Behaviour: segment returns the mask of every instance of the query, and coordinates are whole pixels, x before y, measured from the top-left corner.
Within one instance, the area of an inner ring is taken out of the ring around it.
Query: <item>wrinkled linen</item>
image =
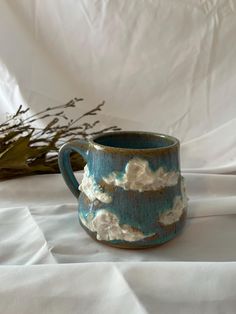
[[[127,313],[134,314],[161,313],[167,314],[172,313],[182,314],[197,313],[235,313],[236,302],[235,285],[236,270],[235,263],[190,263],[180,262],[176,263],[164,262],[134,263],[101,263],[72,264],[23,267],[14,266],[10,267],[2,266],[0,274],[0,280],[6,284],[0,286],[0,293],[1,297],[0,309],[2,313],[22,313],[26,314],[37,313],[53,314],[76,313],[88,314],[93,313]]]
[[[1,286],[0,291],[0,313],[8,313],[99,313],[120,313],[122,306],[122,311],[132,313],[156,313],[157,309],[163,313],[211,313],[216,312],[235,313],[236,246],[235,241],[236,213],[234,190],[236,182],[236,175],[184,174],[187,185],[187,192],[190,199],[187,223],[183,232],[175,239],[155,249],[130,251],[108,247],[92,240],[78,224],[77,205],[72,195],[66,188],[60,175],[44,175],[11,180],[0,183],[0,197],[1,201],[0,216],[1,225],[0,232],[0,260],[2,265],[0,269]],[[77,176],[81,182],[81,172]]]
[[[235,309],[236,248],[235,239],[236,218],[235,193],[236,175],[190,174],[185,173],[189,203],[188,219],[184,231],[175,239],[155,249],[130,251],[107,247],[91,239],[78,223],[77,205],[73,196],[66,188],[61,175],[43,175],[11,180],[0,183],[0,197],[1,201],[0,216],[1,225],[0,232],[0,259],[1,263],[0,272],[1,283],[0,292],[0,313],[65,313],[117,313],[123,310],[130,313],[156,313],[157,309],[163,313],[213,313],[221,310],[226,313],[234,313]],[[77,176],[81,182],[81,172]]]
[[[90,239],[78,222],[78,217],[76,200],[66,187],[60,175],[43,175],[11,180],[0,183],[0,197],[1,201],[0,218],[1,223],[0,236],[2,242],[0,253],[0,260],[2,264],[34,264],[96,262],[165,261],[236,261],[236,244],[235,239],[236,219],[236,200],[234,188],[236,184],[236,176],[230,175],[185,174],[189,202],[188,219],[184,231],[175,239],[155,249],[129,251],[108,247]],[[81,172],[78,176],[81,181]]]
[[[89,1],[57,0],[45,1],[27,0],[21,1],[1,0],[0,8],[0,121],[4,120],[5,112],[13,113],[20,104],[30,107],[32,113],[52,105],[62,104],[74,97],[82,97],[86,100],[71,111],[67,111],[68,116],[74,118],[104,100],[106,104],[99,116],[102,127],[117,125],[127,130],[142,130],[167,133],[178,137],[182,144],[182,169],[210,173],[230,173],[236,169],[236,147],[235,143],[236,111],[235,98],[236,46],[234,42],[236,27],[235,12],[236,0],[174,0],[140,1],[136,0],[100,1]]]

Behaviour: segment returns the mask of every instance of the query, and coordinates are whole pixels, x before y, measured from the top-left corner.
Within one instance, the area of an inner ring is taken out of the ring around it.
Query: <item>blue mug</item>
[[[179,156],[179,141],[175,138],[167,135],[147,132],[124,132],[105,133],[95,136],[88,140],[78,140],[63,145],[59,152],[59,167],[65,181],[71,191],[78,200],[78,210],[80,223],[90,236],[100,242],[120,248],[146,248],[162,244],[174,238],[182,229],[186,221],[187,205],[187,199],[185,191],[184,179],[181,175]],[[73,173],[70,161],[71,152],[77,152],[84,158],[87,164],[84,170],[84,175],[80,186]]]

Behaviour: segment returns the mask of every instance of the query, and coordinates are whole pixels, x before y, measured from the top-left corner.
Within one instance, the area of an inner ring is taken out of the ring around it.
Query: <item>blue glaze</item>
[[[132,149],[132,150],[139,149],[137,150],[143,149],[158,148],[162,148],[168,146],[169,146],[170,143],[167,137],[159,135],[159,137],[156,136],[156,134],[142,132],[142,133],[138,134],[138,132],[124,132],[117,132],[114,140],[114,133],[106,134],[106,136],[103,136],[96,138],[95,142],[99,144],[100,145],[119,148]]]
[[[81,196],[79,200],[79,207],[85,218],[88,213],[92,210],[106,209],[115,214],[119,218],[120,224],[127,224],[139,229],[144,233],[147,234],[155,232],[158,227],[157,221],[160,214],[173,207],[174,198],[179,195],[181,195],[180,188],[180,184],[163,189],[162,194],[158,192],[154,191],[151,192],[147,191],[142,192],[134,191],[125,191],[121,188],[117,187],[114,193],[109,193],[112,197],[112,202],[108,204],[102,203],[95,207],[93,202],[89,207],[84,200],[85,196]]]
[[[106,177],[114,171],[120,172],[124,172],[127,164],[132,158],[141,158],[147,160],[152,171],[156,171],[158,168],[162,167],[166,172],[173,171],[179,171],[179,157],[176,151],[167,152],[160,155],[157,154],[151,155],[140,154],[138,151],[136,153],[128,154],[123,154],[119,155],[119,161],[114,162],[117,158],[117,152],[108,152],[100,150],[93,150],[90,157],[87,161],[90,172],[92,172],[96,181],[98,182],[102,180],[103,177]]]
[[[112,202],[108,204],[99,202],[96,204],[88,200],[84,193],[79,193],[78,188],[78,184],[71,169],[69,157],[71,152],[75,151],[81,154],[86,160],[90,175],[94,178],[98,186],[103,183],[103,178],[108,176],[114,171],[118,172],[121,177],[124,174],[127,163],[133,158],[138,158],[147,160],[152,171],[156,171],[159,167],[163,167],[166,172],[175,171],[180,173],[179,150],[179,144],[177,140],[173,138],[151,133],[117,132],[119,133],[109,133],[100,137],[94,138],[90,141],[77,141],[64,145],[61,149],[59,155],[59,166],[66,183],[72,192],[78,200],[80,214],[86,219],[87,215],[90,213],[96,214],[99,209],[105,209],[113,213],[118,217],[120,225],[126,224],[138,229],[144,233],[144,235],[159,234],[156,239],[133,242],[119,241],[121,240],[111,241],[113,245],[126,242],[129,247],[147,246],[164,243],[174,237],[183,227],[185,218],[175,224],[172,231],[164,228],[158,221],[159,215],[173,207],[174,200],[176,196],[181,196],[181,181],[180,176],[177,184],[173,186],[163,188],[159,191],[127,191],[120,187],[114,187],[113,190],[107,185],[104,186],[104,192],[112,196]]]
[[[78,191],[79,185],[73,173],[73,172],[70,161],[70,156],[72,152],[76,152],[80,154],[85,160],[89,160],[90,158],[89,144],[87,141],[81,140],[79,141],[74,141],[70,143],[67,143],[62,146],[59,151],[58,160],[58,164],[63,177],[65,181],[65,182],[75,197],[78,198],[80,194],[80,193],[79,189]]]

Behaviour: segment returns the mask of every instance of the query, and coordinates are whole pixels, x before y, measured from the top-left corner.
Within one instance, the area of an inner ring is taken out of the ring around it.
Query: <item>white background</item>
[[[6,265],[0,269],[0,313],[123,313],[156,313],[158,308],[161,313],[235,313],[236,239],[236,179],[234,175],[236,168],[236,40],[236,0],[64,0],[0,0],[0,121],[4,120],[6,112],[13,113],[20,103],[36,112],[49,105],[62,104],[74,97],[82,97],[86,100],[78,108],[78,115],[105,100],[106,104],[100,117],[103,127],[115,124],[126,130],[142,130],[168,133],[181,139],[181,159],[190,199],[187,225],[182,235],[159,249],[135,252],[107,248],[92,241],[78,225],[75,200],[67,190],[60,175],[20,179],[0,183],[1,206],[0,211],[0,263]]]
[[[236,2],[232,0],[112,0],[107,1],[37,0],[0,1],[0,96],[1,106],[0,113],[13,112],[22,103],[36,111],[46,106],[65,102],[76,96],[85,98],[85,103],[79,107],[79,113],[93,107],[105,99],[106,103],[101,119],[104,125],[117,124],[125,129],[134,130],[144,130],[168,133],[180,138],[182,145],[182,167],[189,169],[195,168],[207,172],[233,172],[236,166],[235,135],[236,121],[236,90],[235,86],[236,60],[236,52],[235,35],[236,31],[235,8]]]

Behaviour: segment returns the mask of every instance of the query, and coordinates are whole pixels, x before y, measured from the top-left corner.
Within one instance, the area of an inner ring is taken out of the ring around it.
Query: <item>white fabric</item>
[[[236,261],[236,243],[235,239],[236,221],[236,198],[235,194],[236,176],[224,175],[185,174],[188,195],[190,198],[189,203],[188,220],[183,233],[175,239],[157,249],[141,250],[132,251],[113,248],[102,245],[90,239],[78,222],[77,205],[73,196],[66,187],[60,175],[44,175],[6,181],[0,184],[0,197],[1,201],[0,218],[2,225],[0,232],[0,237],[4,245],[0,244],[0,261],[4,264],[34,264],[96,262],[125,261],[123,262],[141,261]]]
[[[37,111],[47,106],[65,102],[75,96],[84,97],[86,101],[78,107],[78,114],[106,99],[106,105],[100,117],[104,126],[117,124],[125,129],[132,129],[162,132],[172,134],[182,141],[182,167],[200,172],[222,173],[235,171],[236,163],[235,144],[236,112],[235,98],[236,48],[234,44],[236,28],[235,12],[236,0],[158,0],[154,1],[122,0],[112,1],[34,0],[1,0],[0,5],[0,113],[13,112],[21,104],[30,107],[32,111]]]
[[[235,75],[236,71],[235,18],[236,0],[128,0],[99,0],[49,0],[0,0],[0,121],[4,120],[6,112],[13,113],[19,105],[30,106],[31,112],[36,112],[48,106],[63,103],[76,96],[85,98],[85,102],[78,106],[77,112],[68,112],[69,116],[79,115],[105,99],[106,105],[99,117],[102,126],[116,125],[128,130],[146,130],[171,134],[181,139],[181,163],[187,183],[187,191],[190,198],[187,224],[182,234],[172,241],[156,249],[136,251],[126,251],[107,247],[91,240],[78,223],[75,199],[66,188],[60,175],[48,175],[18,179],[0,183],[0,314],[46,313],[169,313],[235,313],[236,269],[236,218],[236,176],[232,175],[236,170],[236,103]]]
[[[236,175],[185,174],[188,194],[190,198],[187,224],[182,234],[168,243],[155,249],[134,251],[111,248],[93,241],[78,224],[77,207],[74,197],[66,188],[60,175],[43,175],[1,182],[0,187],[1,206],[0,211],[0,260],[2,264],[0,271],[0,313],[9,314],[46,313],[136,313],[174,313],[235,313],[236,301],[236,280],[236,244],[235,239],[236,219],[235,193]],[[16,264],[29,266],[12,266]]]
[[[235,279],[236,275],[235,263],[174,263],[168,262],[164,263],[158,262],[138,263],[100,263],[95,266],[91,264],[55,265],[26,267],[7,266],[1,266],[0,279],[5,284],[0,286],[0,294],[2,298],[0,304],[0,312],[6,314],[30,314],[34,313],[55,314],[75,313],[80,314],[98,314],[109,313],[118,314],[122,313],[137,314],[160,313],[167,314],[174,313],[178,314],[201,313],[207,314],[212,313],[221,313],[234,314],[236,305]]]

